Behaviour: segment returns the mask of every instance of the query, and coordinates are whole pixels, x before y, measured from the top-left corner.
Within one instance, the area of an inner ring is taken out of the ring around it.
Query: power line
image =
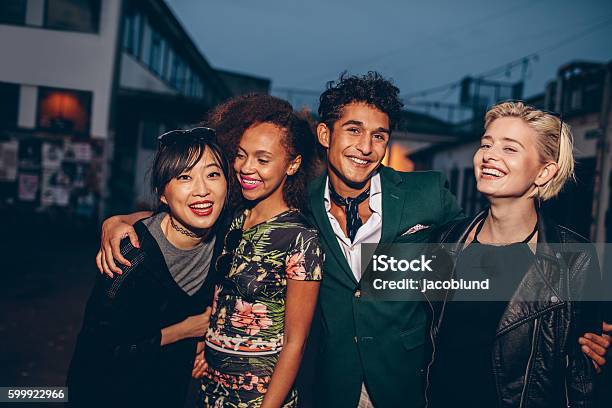
[[[490,70],[473,76],[480,78],[484,78],[492,76],[500,71],[504,72],[517,66],[522,65],[526,62],[538,56],[534,53],[528,55],[501,65]],[[407,94],[401,96],[406,99],[419,96],[424,96],[441,92],[448,89],[453,90],[457,88],[461,85],[461,80],[458,80],[442,85]]]
[[[584,30],[566,37],[555,43],[536,51],[478,74],[473,77],[485,78],[508,72],[519,66],[524,66],[523,72],[526,72],[525,65],[532,61],[537,61],[540,56],[558,49],[571,42],[584,37],[612,23],[612,15],[608,18],[584,29]],[[426,96],[446,91],[448,92],[442,97],[445,99],[454,91],[459,88],[461,84],[461,80],[457,80],[452,82],[415,92],[402,95],[402,99],[407,99]],[[272,89],[278,92],[299,94],[306,95],[319,95],[320,91],[282,87]]]
[[[473,29],[480,25],[486,24],[501,18],[507,18],[509,15],[533,5],[542,0],[530,0],[517,6],[513,6],[503,10],[498,10],[468,23],[459,26],[441,33],[436,33],[436,35],[431,35],[424,40],[422,38],[415,42],[409,44],[405,44],[400,47],[396,48],[385,53],[363,59],[357,60],[347,64],[347,68],[353,68],[362,66],[370,63],[374,61],[379,61],[383,59],[397,54],[415,45],[423,46],[429,41],[437,40],[446,38],[453,34],[461,31],[465,29]],[[332,75],[337,75],[337,70],[323,75],[314,76],[304,79],[304,81],[325,77]]]
[[[517,66],[536,60],[542,55],[558,49],[567,44],[590,34],[612,23],[612,17],[606,19],[579,32],[566,37],[559,41],[549,46],[544,47],[537,51],[489,70],[476,75],[474,77],[483,78],[490,77],[513,69]],[[402,98],[406,99],[425,96],[441,92],[448,89],[452,90],[460,86],[461,80],[448,83],[408,94],[402,95]]]

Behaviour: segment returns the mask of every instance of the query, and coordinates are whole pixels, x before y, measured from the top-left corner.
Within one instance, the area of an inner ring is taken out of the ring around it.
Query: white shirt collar
[[[382,190],[380,174],[377,172],[371,177],[370,190],[369,205],[372,211],[381,215],[382,211]],[[331,201],[329,189],[329,177],[326,178],[324,193],[324,199],[326,211],[329,212],[331,208]]]

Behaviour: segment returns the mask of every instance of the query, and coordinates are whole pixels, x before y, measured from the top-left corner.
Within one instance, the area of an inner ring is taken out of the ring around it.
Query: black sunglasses
[[[542,112],[548,114],[557,118],[562,122],[563,122],[562,118],[562,114],[558,112],[542,109],[538,109]]]
[[[227,233],[226,237],[225,237],[223,253],[217,259],[215,264],[217,271],[222,272],[224,277],[228,273],[233,263],[234,258],[234,254],[242,238],[243,233],[242,229],[233,229]]]
[[[178,129],[169,131],[162,134],[157,138],[160,146],[167,146],[179,142],[184,141],[188,138],[197,140],[205,143],[208,142],[216,142],[216,134],[215,130],[207,127],[195,127],[195,128],[183,130],[184,129]]]

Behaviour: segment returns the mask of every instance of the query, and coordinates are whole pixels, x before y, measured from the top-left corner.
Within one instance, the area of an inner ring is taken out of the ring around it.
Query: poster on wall
[[[18,141],[14,140],[0,143],[0,182],[15,182],[17,178],[18,150],[19,146]]]
[[[24,173],[20,173],[18,177],[18,197],[20,201],[28,202],[32,202],[36,200],[39,188],[40,178],[38,174]]]
[[[69,202],[72,181],[70,175],[65,172],[63,168],[65,164],[60,169],[45,169],[43,173],[41,185],[41,205],[46,206],[54,205],[61,206],[67,206]]]
[[[42,167],[45,169],[57,169],[61,167],[62,162],[64,155],[63,149],[60,145],[49,143],[42,143]]]
[[[82,142],[73,143],[73,148],[75,155],[75,159],[78,161],[89,162],[92,158],[92,152],[90,144]]]
[[[19,144],[19,148],[18,157],[19,157],[18,166],[20,170],[36,170],[40,169],[41,165],[41,141],[37,139],[27,139],[25,140],[21,140]]]
[[[90,162],[93,158],[91,145],[87,142],[74,142],[67,140],[64,144],[63,153],[65,161]]]

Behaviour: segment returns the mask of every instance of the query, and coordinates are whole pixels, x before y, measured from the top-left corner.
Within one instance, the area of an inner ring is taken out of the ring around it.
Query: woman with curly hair
[[[208,125],[216,127],[218,136],[233,165],[242,196],[238,203],[235,217],[225,238],[223,253],[215,262],[221,278],[215,288],[210,326],[206,335],[205,352],[195,360],[193,375],[202,378],[202,404],[207,407],[297,407],[297,394],[294,383],[301,362],[317,299],[323,258],[316,230],[309,227],[300,210],[306,200],[306,183],[313,172],[316,160],[315,139],[307,121],[296,114],[288,102],[266,95],[251,94],[232,99],[216,108],[209,116]],[[111,235],[123,234],[125,227],[114,225]]]
[[[226,147],[233,154],[234,168],[244,201],[244,210],[238,211],[227,235],[223,255],[216,261],[225,278],[216,286],[210,325],[206,338],[206,366],[202,387],[204,406],[261,407],[297,406],[297,394],[293,386],[300,364],[315,307],[321,276],[322,253],[315,230],[309,228],[299,209],[302,205],[306,182],[314,164],[315,140],[306,121],[298,117],[287,102],[265,95],[250,95],[222,105],[215,112],[222,111],[218,125]]]

